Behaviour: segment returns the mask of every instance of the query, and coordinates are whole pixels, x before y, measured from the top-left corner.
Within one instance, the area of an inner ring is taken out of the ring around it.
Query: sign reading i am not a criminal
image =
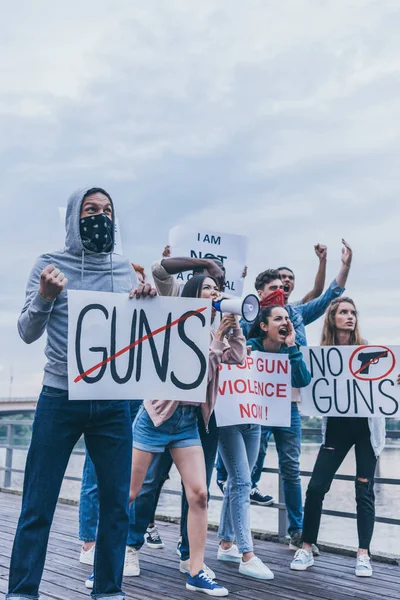
[[[176,226],[169,231],[169,241],[172,256],[188,256],[192,258],[218,258],[223,264],[226,270],[226,280],[225,291],[232,296],[242,296],[244,281],[242,275],[247,262],[248,240],[246,236],[223,233],[217,233],[202,229],[191,229],[180,226]],[[191,276],[191,272],[177,274],[177,279],[185,283]]]
[[[287,355],[259,352],[255,351],[247,358],[243,365],[220,365],[218,395],[215,410],[216,419],[218,427],[242,424],[258,424],[268,426],[290,426],[291,420],[291,402],[292,398],[291,377],[291,366]]]
[[[68,290],[68,378],[69,400],[121,400],[141,398],[198,402],[205,402],[206,398],[211,315],[211,300],[162,297],[139,299],[129,299],[128,294]]]
[[[307,347],[302,348],[303,357],[312,377],[311,383],[300,391],[302,399],[300,406],[301,414],[311,416],[372,417],[400,417],[400,388],[397,384],[397,377],[400,371],[400,346],[386,346],[369,346]]]

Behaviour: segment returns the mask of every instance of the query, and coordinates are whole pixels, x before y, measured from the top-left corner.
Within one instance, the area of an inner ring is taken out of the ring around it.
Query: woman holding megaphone
[[[320,448],[307,491],[304,512],[303,541],[302,547],[297,551],[290,566],[291,570],[305,570],[314,564],[311,546],[317,539],[325,494],[329,491],[334,476],[351,448],[355,446],[356,468],[355,486],[357,510],[357,525],[359,541],[355,571],[355,576],[368,577],[372,575],[369,552],[374,527],[375,513],[374,478],[377,460],[385,445],[385,417],[328,417],[323,419],[323,443]],[[337,346],[342,345],[357,346],[366,344],[360,334],[358,324],[358,314],[353,299],[342,297],[333,300],[327,310],[322,333],[321,346]]]
[[[212,596],[226,596],[229,591],[212,580],[216,576],[204,564],[204,555],[208,525],[207,510],[207,487],[204,455],[200,439],[198,425],[198,412],[201,411],[206,431],[214,409],[218,387],[219,367],[220,363],[241,364],[246,356],[246,342],[238,323],[238,318],[233,315],[224,315],[217,329],[211,332],[207,392],[206,401],[200,405],[190,401],[190,394],[187,402],[152,400],[145,400],[137,415],[133,428],[133,449],[130,500],[134,500],[139,492],[154,455],[169,449],[171,455],[181,476],[189,506],[187,526],[190,552],[190,559],[181,562],[181,569],[188,574],[187,589],[194,591],[201,591]],[[218,282],[208,275],[196,275],[185,284],[181,297],[203,298],[216,301],[220,294]],[[215,316],[215,309],[212,309],[212,320]]]
[[[246,424],[219,427],[219,450],[228,473],[228,483],[225,491],[218,536],[221,540],[217,559],[239,563],[239,573],[259,579],[273,579],[273,572],[254,554],[250,526],[250,504],[251,474],[257,458],[260,442],[261,425]],[[286,310],[281,304],[272,304],[262,310],[252,328],[248,342],[252,349],[261,352],[287,353],[291,364],[292,386],[297,388],[307,386],[311,378],[302,356],[295,343],[295,332]],[[274,428],[275,439],[277,443],[278,453],[282,454],[285,448],[278,446],[279,436],[275,431],[282,428]],[[298,415],[297,404],[294,409]],[[235,538],[237,545],[233,544]]]

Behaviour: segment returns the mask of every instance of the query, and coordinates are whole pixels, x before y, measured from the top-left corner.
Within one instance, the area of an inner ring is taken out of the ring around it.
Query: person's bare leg
[[[130,489],[130,498],[129,496],[130,503],[133,502],[139,493],[142,486],[149,467],[152,461],[154,454],[133,448],[132,459],[132,465]]]
[[[188,533],[190,553],[190,573],[194,577],[203,567],[208,524],[206,476],[204,457],[203,451],[201,446],[191,446],[193,447],[175,448],[170,449],[171,455],[181,476],[185,489],[189,507],[188,516]]]
[[[82,550],[85,552],[89,551],[95,544],[95,541],[91,542],[83,542],[82,546]]]

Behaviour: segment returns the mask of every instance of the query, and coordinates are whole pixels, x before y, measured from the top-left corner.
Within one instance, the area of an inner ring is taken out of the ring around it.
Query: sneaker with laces
[[[181,559],[180,564],[180,572],[187,575],[190,575],[190,559],[183,561]],[[203,570],[206,576],[212,580],[216,578],[215,572],[204,563],[202,571]]]
[[[211,579],[207,575],[202,569],[198,574],[192,577],[189,573],[188,578],[186,585],[186,588],[191,591],[195,591],[202,592],[211,596],[219,597],[223,597],[228,595],[228,590]]]
[[[126,548],[125,559],[124,563],[123,576],[140,576],[139,551],[133,547],[127,546]]]
[[[152,527],[148,527],[144,536],[146,544],[149,548],[156,549],[164,549],[164,544],[160,536],[157,526],[153,525]]]
[[[298,532],[293,533],[290,538],[289,545],[289,549],[297,551],[297,550],[302,548],[303,540],[303,535],[302,531],[298,531]],[[313,556],[319,556],[320,552],[318,548],[315,544],[312,544],[312,552]]]
[[[301,548],[296,551],[293,559],[290,565],[290,569],[300,571],[306,570],[306,569],[314,564],[314,560],[312,552],[310,552],[302,548]]]
[[[222,494],[226,493],[225,492],[227,482],[223,480],[218,480],[217,478],[217,484]]]
[[[81,549],[79,561],[80,563],[90,565],[88,566],[93,566],[94,564],[94,559],[95,545],[93,545],[89,550],[85,551]]]
[[[85,583],[85,587],[89,589],[93,589],[94,583],[94,573],[93,571],[87,579],[86,579]]]
[[[231,548],[223,549],[219,544],[217,556],[218,560],[229,562],[233,562],[240,563],[242,558],[242,554],[240,553],[236,544],[232,544]]]
[[[250,502],[253,504],[264,506],[269,506],[273,504],[274,503],[274,499],[273,497],[268,495],[264,495],[261,491],[257,486],[256,486],[251,489],[250,496]]]
[[[368,577],[372,576],[372,568],[370,562],[370,558],[367,554],[362,554],[358,556],[357,557],[355,572],[355,575],[361,577]]]
[[[253,556],[249,561],[245,562],[241,561],[239,567],[239,573],[246,576],[258,579],[266,580],[270,580],[274,579],[274,575],[270,569],[256,556]]]

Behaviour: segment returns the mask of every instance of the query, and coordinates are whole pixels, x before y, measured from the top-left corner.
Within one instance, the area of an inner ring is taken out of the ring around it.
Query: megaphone
[[[251,323],[255,321],[260,311],[260,305],[258,297],[252,294],[250,294],[243,298],[226,298],[213,302],[213,307],[218,311],[222,313],[228,313],[242,316],[247,322]]]

